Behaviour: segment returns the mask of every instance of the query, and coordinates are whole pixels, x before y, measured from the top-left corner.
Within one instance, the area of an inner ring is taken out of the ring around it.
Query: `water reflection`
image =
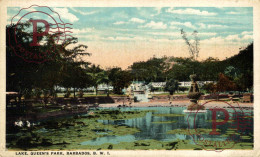
[[[89,141],[82,142],[81,145],[100,145],[106,143],[117,144],[121,142],[133,142],[135,141],[135,137],[132,135],[126,135],[124,136],[107,136],[99,138],[94,139]]]
[[[144,117],[124,120],[98,120],[104,124],[127,125],[127,126],[139,128],[141,131],[132,135],[120,136],[108,136],[102,137],[89,141],[84,142],[80,144],[87,145],[97,145],[105,143],[113,143],[115,144],[121,142],[131,142],[141,140],[147,140],[152,139],[162,141],[186,140],[190,140],[191,143],[193,143],[191,135],[181,134],[182,133],[176,134],[167,134],[168,131],[176,129],[195,129],[199,128],[210,129],[212,128],[212,122],[210,121],[212,118],[212,112],[208,109],[206,113],[182,113],[187,108],[181,107],[151,107],[147,108],[121,108],[120,110],[124,111],[135,110],[155,110],[155,112],[148,112]],[[237,128],[238,125],[237,122],[229,122],[224,124],[217,127],[223,135],[228,129]],[[224,137],[211,135],[207,134],[203,135],[205,139],[219,141],[224,140],[228,137]],[[229,120],[236,119],[237,114],[234,114],[234,110],[230,109],[228,111],[230,116]],[[184,116],[158,116],[158,114],[184,114]],[[217,119],[224,119],[225,115],[220,111],[217,115]],[[251,124],[251,132],[246,131],[242,132],[246,134],[252,134],[252,127],[253,121],[248,122]],[[159,123],[162,122],[168,122],[170,121],[177,121],[174,123]],[[235,135],[235,139],[239,139],[239,135]],[[195,123],[193,122],[195,118]],[[250,140],[253,141],[253,139]]]

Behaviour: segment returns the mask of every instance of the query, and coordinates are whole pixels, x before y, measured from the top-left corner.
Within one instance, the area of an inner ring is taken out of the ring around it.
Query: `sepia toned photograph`
[[[233,150],[253,151],[255,147],[254,114],[255,91],[254,48],[254,6],[216,7],[195,6],[187,7],[177,6],[147,7],[107,6],[97,7],[85,5],[76,7],[72,6],[55,6],[41,5],[35,4],[11,6],[6,7],[5,44],[5,66],[5,106],[5,113],[4,127],[5,151],[11,151],[18,155],[97,155],[109,156],[114,151],[169,151],[173,153],[183,151],[208,152],[216,152],[220,153]],[[63,151],[79,151],[71,153]]]

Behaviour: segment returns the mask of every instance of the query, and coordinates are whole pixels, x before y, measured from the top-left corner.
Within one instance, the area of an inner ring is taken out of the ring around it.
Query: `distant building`
[[[154,88],[164,88],[166,84],[166,82],[151,82],[148,84]],[[179,82],[179,87],[190,87],[192,82],[190,81],[183,81]],[[209,83],[214,83],[214,81],[197,81],[198,85],[201,87],[206,84]]]
[[[140,90],[144,90],[140,88],[143,88],[144,84],[145,86],[145,81],[132,81],[131,85],[130,86],[131,90]]]
[[[113,90],[113,86],[105,84],[101,84],[99,85],[98,86],[98,90],[105,90],[109,89],[111,92]]]
[[[153,86],[155,88],[164,88],[166,84],[166,82],[150,82],[149,86],[150,85]]]
[[[113,86],[105,84],[101,84],[99,85],[98,86],[98,91],[108,91],[106,90],[112,91],[113,90]],[[94,87],[83,88],[83,91],[90,91],[94,92],[95,91],[95,87],[93,86]],[[55,88],[62,92],[66,92],[67,90],[67,88],[62,87],[59,86]],[[70,90],[73,91],[72,87]],[[77,92],[79,89],[76,89]]]
[[[150,90],[149,86],[143,81],[133,81],[130,86],[125,90],[127,91],[126,94],[127,94],[132,98],[133,98],[135,102],[149,102],[149,98]]]
[[[181,81],[183,82],[179,82],[179,86],[182,87],[190,87],[192,82],[190,81]],[[214,83],[214,81],[197,81],[197,82],[199,86],[200,87],[201,87],[206,84],[209,83]]]
[[[145,81],[133,81],[129,87],[127,88],[126,89],[134,91],[143,90],[147,87],[145,86],[149,87],[149,90],[156,91],[164,91],[164,90],[166,83],[167,82],[151,82],[148,84],[145,83]],[[107,90],[111,91],[113,90],[113,86],[105,84],[101,84],[99,85],[98,86],[98,91],[107,91]],[[183,81],[179,82],[179,87],[190,87],[191,85],[191,81]],[[201,87],[206,84],[209,83],[216,83],[213,81],[197,81],[197,82],[200,88]],[[84,88],[83,91],[93,92],[95,91],[95,87],[87,87],[89,88]],[[66,92],[67,89],[63,87],[59,87],[58,85],[57,89],[62,92]],[[79,89],[75,90],[78,91],[78,90]],[[73,90],[72,88],[71,90]]]

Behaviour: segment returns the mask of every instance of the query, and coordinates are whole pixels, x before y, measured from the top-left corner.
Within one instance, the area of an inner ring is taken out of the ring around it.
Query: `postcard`
[[[260,1],[254,1],[133,1],[129,0],[123,1],[53,1],[1,1],[1,51],[0,55],[1,71],[1,103],[0,156],[191,156],[260,156],[259,135],[259,77],[259,50]]]

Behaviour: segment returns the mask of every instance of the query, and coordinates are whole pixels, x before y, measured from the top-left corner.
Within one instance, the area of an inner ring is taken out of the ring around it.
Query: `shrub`
[[[194,104],[189,105],[187,109],[190,110],[204,110],[205,108],[205,106],[193,103]]]
[[[83,98],[84,93],[83,92],[81,89],[78,94],[79,99],[80,98]]]
[[[65,98],[69,98],[71,94],[71,90],[70,92],[69,88],[64,96]]]
[[[200,92],[196,92],[194,93],[189,93],[187,97],[190,99],[194,99],[198,100],[201,95],[201,93]]]

